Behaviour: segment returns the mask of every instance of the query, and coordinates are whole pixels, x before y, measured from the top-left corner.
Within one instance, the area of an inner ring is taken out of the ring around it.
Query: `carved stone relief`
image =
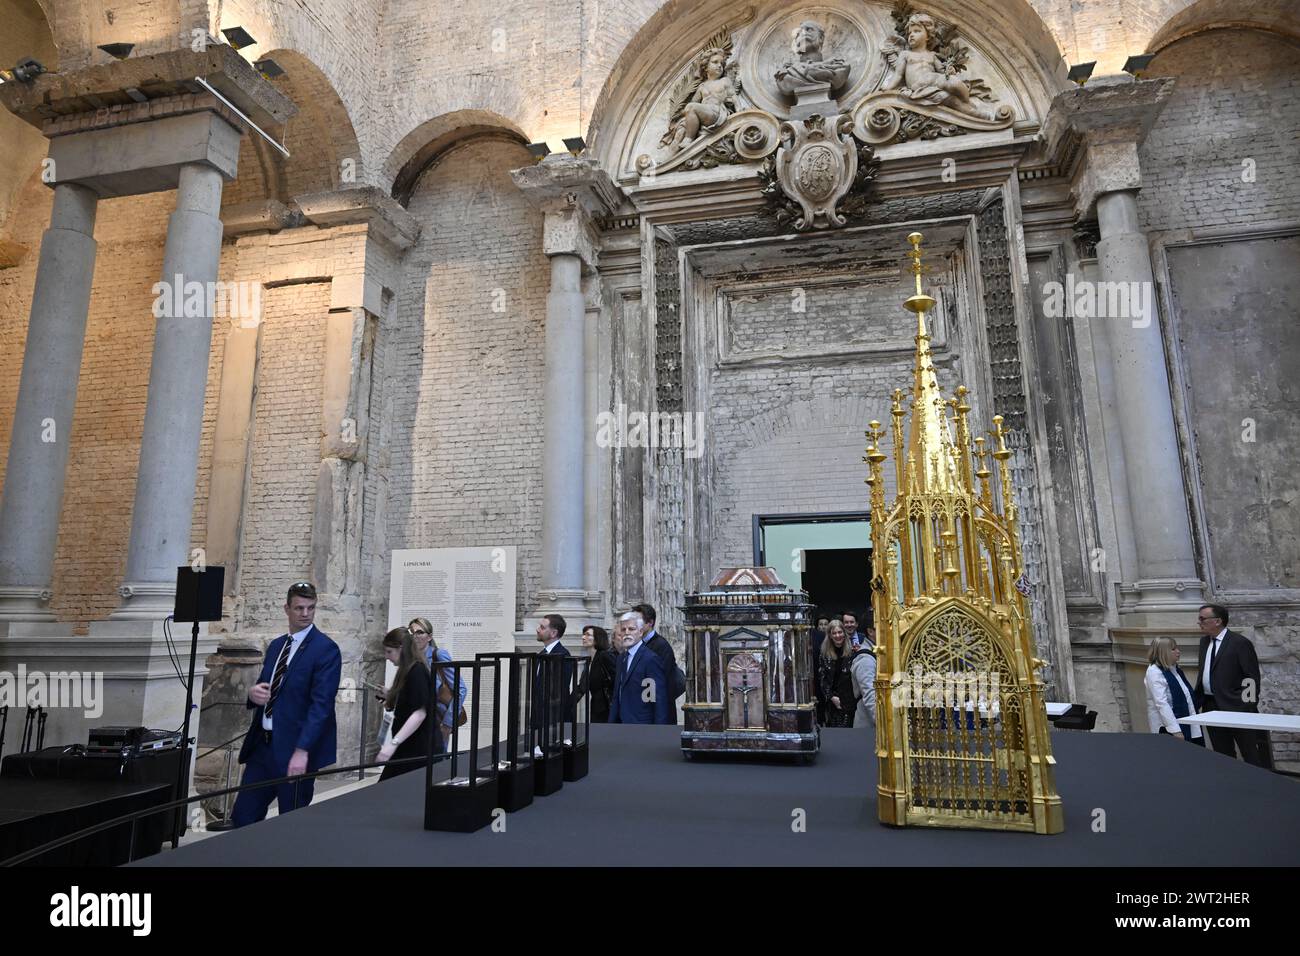
[[[986,81],[970,73],[971,52],[953,27],[900,1],[892,12],[892,29],[873,5],[842,9],[810,8],[812,15],[783,11],[750,29],[754,9],[707,39],[667,95],[667,119],[651,120],[659,125],[658,147],[637,157],[636,168],[642,178],[729,164],[763,163],[765,190],[781,221],[800,231],[841,226],[864,210],[878,163],[872,147],[1011,127],[1016,115],[1013,106],[996,101]]]

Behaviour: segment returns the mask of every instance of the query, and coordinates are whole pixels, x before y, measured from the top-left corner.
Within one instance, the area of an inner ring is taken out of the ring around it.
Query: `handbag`
[[[450,707],[455,699],[450,685],[452,682],[447,678],[447,669],[442,669],[442,678],[437,695],[439,704]],[[459,708],[456,723],[457,727],[465,725],[468,720],[468,715],[463,704]]]

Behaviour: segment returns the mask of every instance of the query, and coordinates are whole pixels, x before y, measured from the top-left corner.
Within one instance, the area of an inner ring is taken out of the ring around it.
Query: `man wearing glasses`
[[[1200,712],[1223,711],[1256,713],[1261,684],[1261,674],[1256,652],[1251,641],[1242,634],[1228,630],[1229,612],[1223,606],[1208,603],[1198,610],[1198,623],[1201,633],[1198,679],[1193,694]],[[1261,767],[1269,767],[1267,739],[1263,731],[1207,726],[1213,750],[1235,757],[1234,744],[1246,762]]]
[[[318,596],[313,585],[306,581],[293,584],[288,590],[285,608],[289,632],[270,642],[258,682],[249,690],[247,706],[255,711],[239,755],[239,763],[246,765],[241,785],[310,773],[336,762],[337,729],[334,704],[341,677],[341,654],[337,645],[313,624]],[[281,815],[309,804],[314,793],[314,778],[300,781],[240,791],[230,817],[236,828],[264,819],[272,799],[277,799]]]

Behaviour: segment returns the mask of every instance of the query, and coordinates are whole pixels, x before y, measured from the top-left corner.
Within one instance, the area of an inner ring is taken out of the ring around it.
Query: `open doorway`
[[[756,564],[774,567],[783,581],[792,588],[805,590],[820,613],[834,614],[851,609],[861,616],[871,605],[871,553],[869,513],[836,513],[788,515],[757,515],[753,517],[754,551]]]

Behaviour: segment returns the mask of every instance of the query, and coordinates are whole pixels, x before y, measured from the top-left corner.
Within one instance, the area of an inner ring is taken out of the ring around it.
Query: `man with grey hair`
[[[629,611],[621,616],[616,627],[616,641],[623,653],[619,660],[609,718],[609,723],[640,724],[666,724],[671,722],[669,718],[670,689],[661,663],[657,655],[645,647],[640,638],[646,622],[638,611]]]

